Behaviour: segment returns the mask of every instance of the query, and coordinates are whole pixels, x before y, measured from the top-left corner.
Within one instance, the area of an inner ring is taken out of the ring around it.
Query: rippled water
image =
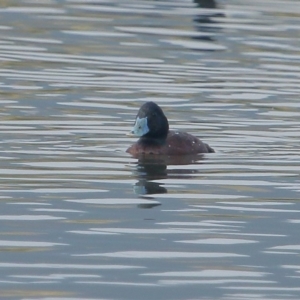
[[[299,43],[300,7],[297,0],[172,1],[90,1],[80,0],[58,1],[11,1],[3,1],[0,11],[0,88],[0,147],[1,227],[0,250],[0,295],[8,299],[284,299],[300,299],[300,224],[299,181],[300,159],[299,151],[300,107],[300,47]],[[147,100],[154,100],[164,108],[172,128],[187,131],[200,137],[217,152],[205,156],[135,159],[124,151],[135,140],[126,136],[130,129],[139,106]]]

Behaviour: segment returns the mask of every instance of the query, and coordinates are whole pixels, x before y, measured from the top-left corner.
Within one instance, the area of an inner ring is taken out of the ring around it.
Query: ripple
[[[87,31],[78,31],[72,30],[74,31],[68,30],[64,30],[63,33],[77,35],[89,36],[98,37],[98,36],[103,37],[131,37],[135,35],[122,33],[111,32]]]
[[[166,40],[160,40],[163,42],[178,46],[181,46],[185,48],[191,49],[215,51],[226,50],[226,48],[225,46],[207,42],[199,41],[187,41],[181,40],[183,41],[177,40],[170,40],[164,39]]]
[[[98,256],[124,258],[147,259],[162,259],[185,258],[205,258],[236,257],[240,257],[245,256],[233,253],[206,253],[202,252],[197,253],[193,252],[175,252],[169,251],[165,252],[161,251],[123,251],[125,252],[105,253],[100,253],[84,255],[82,256]],[[142,275],[146,275],[148,274],[144,274]]]
[[[180,243],[199,244],[218,245],[230,245],[243,244],[256,243],[259,241],[241,239],[237,239],[221,238],[211,238],[207,239],[189,240],[175,241]]]
[[[26,241],[16,241],[0,240],[0,247],[45,247],[62,246],[67,245],[69,244],[56,243],[44,242]]]
[[[146,27],[132,27],[128,26],[124,27],[118,26],[115,29],[126,32],[135,33],[142,33],[158,35],[177,36],[197,37],[202,36],[212,36],[213,34],[214,33],[198,32],[185,30],[175,29],[164,28]]]
[[[203,277],[207,278],[214,277],[212,278],[223,277],[262,277],[266,275],[268,273],[258,272],[248,271],[244,271],[238,270],[240,271],[230,270],[202,270],[204,271],[199,271],[179,272],[175,272],[153,273],[145,273],[142,275],[147,276],[158,276],[179,277]]]
[[[138,266],[115,265],[96,265],[74,264],[66,264],[44,263],[33,263],[29,264],[25,263],[18,263],[0,262],[0,267],[5,268],[22,268],[37,269],[35,268],[42,269],[69,269],[74,270],[72,269],[97,270],[103,270],[108,269],[117,270],[128,269],[143,268]]]
[[[47,215],[1,215],[0,218],[0,220],[4,220],[19,221],[39,221],[56,220],[63,220],[67,218],[63,217],[58,217]]]
[[[9,7],[0,9],[0,12],[11,13],[36,13],[53,14],[61,14],[65,13],[65,10],[56,8],[46,7],[24,7],[20,6],[18,7]]]
[[[243,206],[229,206],[211,205],[194,205],[191,207],[198,207],[203,209],[203,208],[207,209],[210,208],[223,210],[242,211],[259,212],[263,212],[282,213],[280,212],[291,213],[300,212],[300,210],[295,210],[289,209],[291,210],[285,209],[267,208],[260,208],[262,207],[255,208],[251,208]]]
[[[112,198],[109,198],[105,199],[90,199],[70,200],[65,200],[66,202],[70,202],[86,204],[90,204],[109,205],[120,205],[143,204],[160,204],[158,203],[160,202],[146,199],[134,199]]]

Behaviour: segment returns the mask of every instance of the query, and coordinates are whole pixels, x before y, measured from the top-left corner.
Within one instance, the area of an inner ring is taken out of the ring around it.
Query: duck
[[[162,109],[154,102],[150,101],[143,104],[138,111],[133,128],[129,134],[131,136],[136,136],[140,138],[125,151],[133,156],[146,155],[185,155],[203,153],[211,153],[216,152],[209,145],[203,142],[197,137],[185,132],[172,130],[169,130],[169,122]]]

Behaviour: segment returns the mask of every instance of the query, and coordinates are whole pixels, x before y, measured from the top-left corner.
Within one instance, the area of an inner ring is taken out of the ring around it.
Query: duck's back
[[[205,143],[204,143],[198,138],[192,135],[185,132],[175,131],[169,131],[169,133],[167,137],[166,142],[168,149],[169,149],[168,154],[173,155],[187,154],[208,153],[214,152],[214,150]]]

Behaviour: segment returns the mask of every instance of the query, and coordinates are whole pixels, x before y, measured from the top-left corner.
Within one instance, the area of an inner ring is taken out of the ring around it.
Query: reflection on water
[[[134,191],[137,195],[141,195],[160,194],[167,193],[167,189],[161,184],[154,182],[154,180],[165,179],[170,177],[176,179],[184,179],[188,178],[188,173],[195,174],[196,170],[186,168],[187,165],[191,165],[195,164],[204,159],[204,155],[197,155],[175,156],[160,156],[152,155],[150,156],[142,156],[138,158],[138,163],[135,171],[138,182],[134,185]],[[167,167],[173,165],[182,165],[182,169],[171,170]]]
[[[92,2],[81,0],[55,1],[11,1],[3,1],[0,10],[0,118],[0,187],[1,191],[0,286],[2,298],[17,299],[241,299],[299,299],[299,213],[300,171],[299,140],[300,115],[299,92],[299,9],[293,0],[263,1],[234,0],[222,1],[100,1]],[[135,140],[126,136],[132,125],[137,109],[146,101],[157,101],[168,116],[172,128],[188,132],[208,142],[217,152],[211,155],[188,157],[131,157],[125,151]]]
[[[197,5],[198,7],[202,8],[211,9],[215,9],[217,8],[217,4],[215,0],[194,0],[194,1]]]

